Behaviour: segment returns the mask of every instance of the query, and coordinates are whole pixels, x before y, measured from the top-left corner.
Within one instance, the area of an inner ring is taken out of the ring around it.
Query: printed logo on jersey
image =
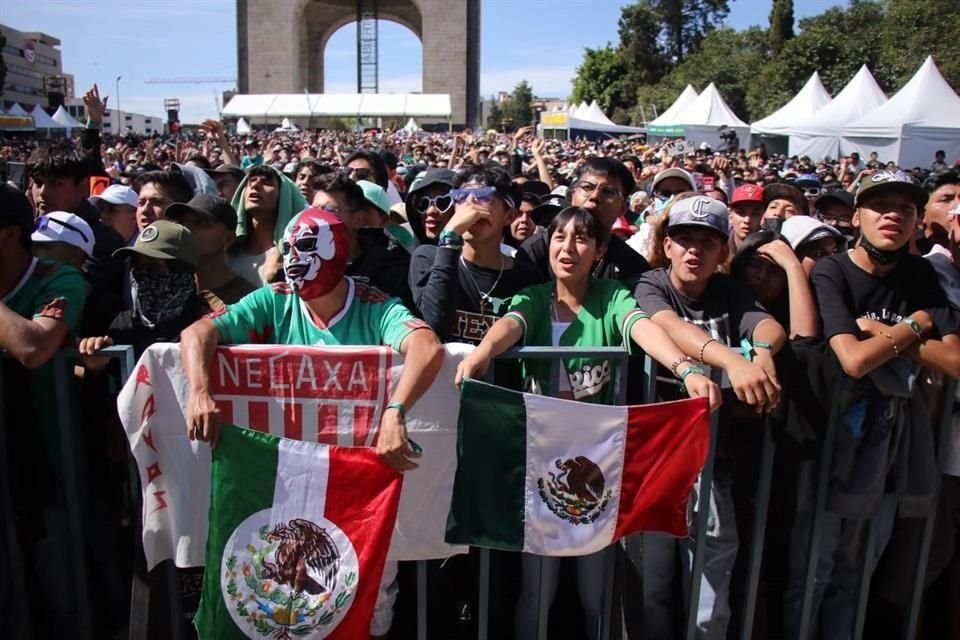
[[[581,369],[568,373],[571,389],[575,399],[580,399],[584,397],[591,396],[598,394],[611,379],[611,367],[609,361],[603,361],[603,363],[593,366],[588,364],[584,364]]]

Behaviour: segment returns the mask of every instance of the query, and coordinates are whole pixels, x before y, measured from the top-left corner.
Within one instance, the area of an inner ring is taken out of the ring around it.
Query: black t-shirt
[[[678,291],[671,282],[669,268],[661,268],[643,274],[635,289],[635,296],[641,309],[651,317],[660,311],[672,310],[681,318],[704,329],[710,336],[729,347],[739,348],[742,338],[751,339],[754,329],[760,321],[772,318],[747,287],[729,275],[719,273],[712,275],[703,294],[697,299],[691,298]]]
[[[860,335],[856,320],[862,317],[893,325],[920,309],[928,311],[940,336],[960,331],[960,313],[950,305],[937,279],[936,273],[928,261],[919,256],[907,255],[900,260],[894,270],[882,276],[870,274],[854,264],[848,252],[819,260],[811,273],[811,281],[822,321],[824,338],[829,339],[838,334]]]
[[[528,264],[515,260],[512,267],[503,269],[487,269],[461,260],[461,251],[422,244],[415,251],[411,259],[409,281],[416,313],[431,326],[443,342],[461,342],[479,344],[489,327],[508,310],[512,297],[523,288],[544,281],[543,277]],[[481,292],[488,295],[482,300]]]
[[[616,235],[611,235],[608,242],[607,250],[594,267],[593,276],[597,278],[619,280],[631,291],[641,276],[651,268],[644,257]],[[539,232],[522,243],[517,253],[517,261],[530,264],[538,270],[543,280],[554,277],[549,264],[549,256],[546,232]]]
[[[348,265],[346,274],[356,280],[370,285],[402,300],[407,306],[412,308],[412,299],[407,279],[411,255],[399,245],[390,245],[388,236],[379,228],[360,229],[359,239],[360,255]]]

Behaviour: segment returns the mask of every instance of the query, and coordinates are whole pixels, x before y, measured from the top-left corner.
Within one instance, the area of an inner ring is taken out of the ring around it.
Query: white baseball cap
[[[82,249],[87,256],[92,256],[95,243],[94,234],[89,224],[77,215],[67,212],[57,211],[38,217],[36,221],[35,230],[31,236],[31,240],[36,243],[55,242],[62,242]]]
[[[791,247],[795,250],[802,244],[830,237],[842,240],[842,234],[836,229],[810,216],[802,215],[795,215],[783,222],[780,232],[787,240]]]
[[[136,208],[138,199],[135,191],[128,186],[122,185],[111,185],[100,194],[89,198],[91,203],[96,204],[98,200],[102,200],[111,204],[118,205],[127,205]]]

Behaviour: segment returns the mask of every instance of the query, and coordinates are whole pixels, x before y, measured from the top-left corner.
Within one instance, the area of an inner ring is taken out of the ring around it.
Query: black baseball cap
[[[564,197],[557,194],[547,194],[540,198],[540,203],[531,211],[531,216],[537,226],[547,227],[553,219],[558,213],[569,205],[569,201]]]
[[[235,229],[238,222],[237,213],[228,201],[220,197],[204,193],[196,194],[188,203],[175,203],[168,206],[164,212],[164,216],[171,220],[178,220],[188,213],[192,213],[202,218],[212,219],[224,225],[229,229]]]
[[[28,199],[22,192],[7,184],[0,184],[0,227],[9,226],[19,226],[24,236],[30,237],[34,226],[34,215],[33,208]]]
[[[838,202],[846,206],[852,211],[854,208],[854,195],[850,192],[842,188],[825,193],[815,200],[815,208],[822,211],[825,205],[831,201]]]
[[[242,180],[246,173],[239,166],[230,164],[222,164],[215,168],[209,169],[203,169],[209,176],[213,177],[218,174],[231,174]]]

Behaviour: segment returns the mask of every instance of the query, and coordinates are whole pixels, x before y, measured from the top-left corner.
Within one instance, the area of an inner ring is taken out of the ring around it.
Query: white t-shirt
[[[261,267],[265,264],[267,252],[255,255],[250,255],[243,251],[236,252],[228,252],[226,260],[228,267],[237,275],[245,279],[252,285],[258,288],[268,283],[263,279]]]

